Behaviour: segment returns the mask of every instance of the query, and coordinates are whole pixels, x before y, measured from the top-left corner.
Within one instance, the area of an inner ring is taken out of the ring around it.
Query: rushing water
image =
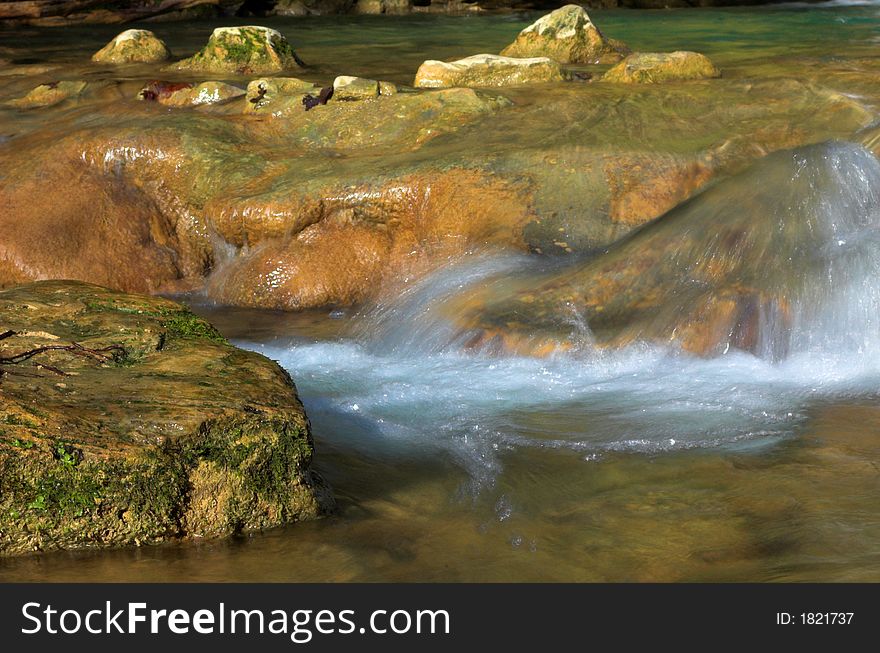
[[[379,305],[360,310],[291,314],[196,305],[239,345],[260,351],[290,369],[312,422],[317,445],[316,467],[334,485],[340,513],[325,520],[226,541],[116,551],[55,554],[1,562],[0,579],[79,580],[880,580],[880,410],[877,406],[880,358],[880,162],[859,145],[836,143],[772,155],[741,175],[716,186],[605,254],[583,263],[555,263],[488,252],[458,259]],[[696,357],[658,339],[641,337],[625,348],[597,348],[590,321],[576,312],[555,318],[580,346],[545,358],[505,355],[468,348],[449,307],[474,288],[502,288],[512,279],[578,279],[608,258],[649,251],[658,237],[676,243],[650,282],[670,291],[664,320],[685,314],[685,304],[732,284],[760,285],[791,303],[789,315],[762,314],[760,343],[749,352],[726,346],[719,355]],[[880,20],[876,6],[846,8],[660,12],[596,12],[605,30],[645,48],[676,48],[685,32],[689,47],[711,53],[733,73],[762,69],[773,56],[784,62],[832,53],[845,41],[854,52],[872,53]],[[349,57],[364,66],[351,72],[402,80],[424,56],[451,57],[474,48],[496,50],[503,45],[514,18],[350,20],[330,31],[327,20],[303,21],[299,53],[332,67]],[[730,264],[722,280],[693,292],[693,273],[726,228],[744,232],[750,246],[719,253]],[[114,30],[77,31],[73,56],[95,50]],[[194,49],[211,27],[204,25],[170,39],[173,48]],[[30,58],[51,58],[69,44],[61,31]],[[21,38],[3,34],[0,40],[23,58]]]

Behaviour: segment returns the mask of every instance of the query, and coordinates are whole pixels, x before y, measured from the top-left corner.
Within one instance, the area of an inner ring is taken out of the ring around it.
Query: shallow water
[[[573,315],[571,329],[582,331],[584,345],[575,352],[543,358],[493,355],[464,349],[442,313],[443,299],[495,275],[511,272],[544,274],[546,264],[527,257],[489,253],[454,262],[375,309],[291,314],[192,304],[238,344],[263,352],[291,371],[312,422],[317,448],[315,467],[332,483],[340,504],[336,517],[236,539],[107,552],[71,552],[0,561],[1,580],[260,580],[273,581],[380,580],[669,581],[880,580],[880,463],[879,350],[834,337],[777,360],[734,350],[721,357],[699,358],[662,345],[639,343],[613,352],[591,348],[589,329]],[[826,77],[873,102],[880,94],[864,76],[864,60],[876,57],[880,6],[590,13],[605,31],[639,49],[691,48],[712,55],[730,77],[786,73],[809,79]],[[259,20],[287,32],[305,61],[320,61],[319,75],[330,77],[339,70],[407,83],[421,60],[498,50],[534,16]],[[0,32],[0,56],[23,62],[66,61],[63,75],[81,75],[79,62],[119,30],[110,27]],[[856,320],[848,323],[837,306],[823,332],[874,328],[862,318],[878,306],[870,288],[855,284],[852,294],[836,284]],[[214,25],[153,24],[178,55],[196,50]],[[863,274],[880,256],[865,237],[855,259]],[[23,117],[15,129],[47,129],[35,118]],[[876,173],[859,155],[847,163]],[[148,78],[154,71],[134,69],[132,79]],[[101,120],[101,115],[79,114],[78,120]]]

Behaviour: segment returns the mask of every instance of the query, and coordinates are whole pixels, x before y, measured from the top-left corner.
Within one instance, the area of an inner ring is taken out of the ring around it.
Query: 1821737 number
[[[777,612],[777,625],[784,625],[792,624],[805,625],[847,625],[851,624],[854,616],[854,612],[805,612],[799,613]]]

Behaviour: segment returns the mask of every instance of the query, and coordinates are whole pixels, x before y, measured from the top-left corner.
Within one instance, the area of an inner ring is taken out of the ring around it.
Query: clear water
[[[839,175],[803,198],[828,232],[807,241],[821,271],[803,303],[823,310],[806,311],[801,343],[781,360],[734,351],[703,359],[645,342],[613,351],[591,348],[589,327],[572,315],[571,328],[584,342],[575,353],[541,358],[492,355],[464,350],[443,308],[446,301],[498,275],[547,272],[529,259],[486,253],[455,262],[378,307],[356,311],[294,315],[210,306],[196,306],[239,344],[262,352],[291,370],[312,422],[317,445],[316,466],[336,489],[340,511],[333,518],[221,542],[201,542],[121,551],[50,554],[0,562],[0,580],[387,580],[664,581],[687,580],[880,580],[880,474],[880,410],[877,403],[880,360],[875,281],[880,253],[876,240],[876,159],[854,146],[845,146]],[[875,56],[880,7],[832,7],[594,13],[605,31],[642,49],[690,48],[711,54],[735,76],[785,69],[804,72],[820,58]],[[322,68],[405,81],[420,61],[479,50],[496,51],[507,42],[511,23],[525,25],[532,16],[269,20],[293,37],[304,60],[321,61]],[[76,59],[102,45],[116,29],[91,28],[60,32],[0,33],[0,56],[32,60]],[[178,52],[194,50],[213,26],[156,25]],[[767,218],[751,206],[750,225]],[[823,201],[844,198],[830,209]]]

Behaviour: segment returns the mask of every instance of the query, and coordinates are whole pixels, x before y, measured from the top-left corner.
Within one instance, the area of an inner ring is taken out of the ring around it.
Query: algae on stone
[[[580,5],[566,5],[542,17],[537,21],[520,32],[515,41],[504,49],[500,54],[511,57],[548,57],[561,63],[615,63],[630,51],[627,46],[619,41],[605,37],[594,24],[585,10]]]
[[[566,76],[557,62],[545,57],[523,58],[516,58],[487,54],[481,54],[450,62],[432,60],[425,61],[417,71],[414,86],[418,88],[480,87],[496,87],[564,81]]]
[[[606,72],[601,81],[621,83],[655,83],[671,81],[681,81],[716,78],[722,74],[706,56],[695,52],[677,51],[669,53],[634,53]]]
[[[193,56],[170,66],[169,70],[196,71],[243,74],[261,74],[274,73],[302,67],[302,63],[298,58],[291,45],[281,33],[273,29],[260,26],[245,26],[241,27],[221,27],[214,30],[205,47]]]
[[[147,544],[180,538],[225,536],[242,530],[265,528],[316,517],[331,504],[325,485],[310,470],[312,443],[307,419],[288,374],[261,355],[234,348],[212,326],[179,304],[163,299],[124,294],[77,282],[48,281],[0,291],[0,327],[11,334],[0,341],[2,395],[0,399],[0,556],[43,550]],[[9,358],[47,345],[72,349],[49,350],[13,364]]]
[[[131,63],[155,63],[169,59],[171,54],[164,42],[157,38],[153,32],[140,29],[129,29],[119,34],[100,50],[92,56],[92,61],[102,63],[122,64]]]

